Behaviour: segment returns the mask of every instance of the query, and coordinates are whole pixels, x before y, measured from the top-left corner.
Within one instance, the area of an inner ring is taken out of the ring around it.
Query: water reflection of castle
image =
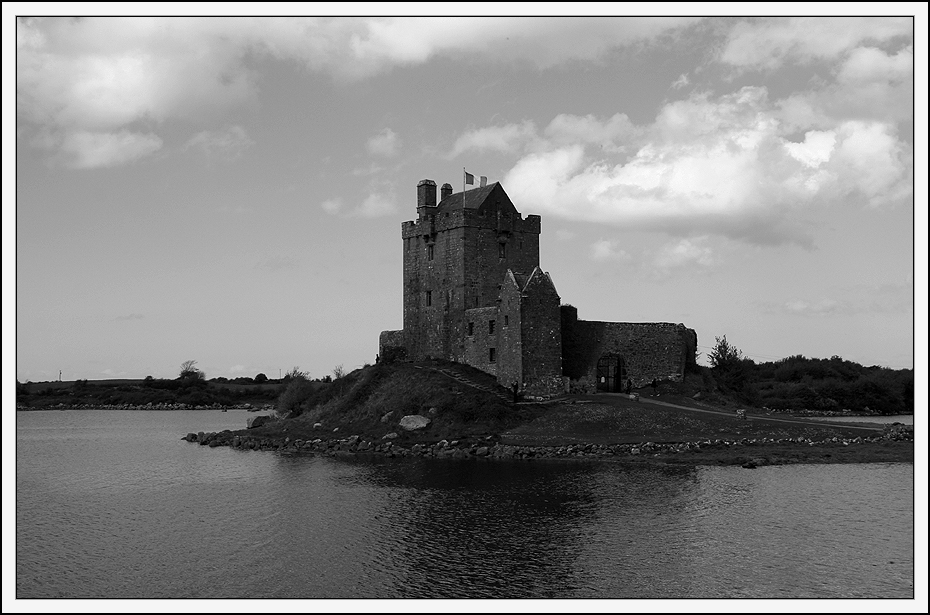
[[[449,462],[442,460],[417,460],[410,463],[378,463],[367,467],[368,479],[377,484],[381,493],[397,494],[387,514],[392,539],[404,547],[388,549],[386,567],[405,570],[409,579],[416,579],[415,586],[405,588],[405,598],[489,598],[654,597],[663,590],[654,586],[656,577],[688,578],[690,571],[680,552],[664,551],[668,531],[688,525],[689,503],[695,499],[697,470],[693,467],[642,466],[619,469],[611,464],[525,462]],[[661,573],[646,574],[650,566],[662,567]]]

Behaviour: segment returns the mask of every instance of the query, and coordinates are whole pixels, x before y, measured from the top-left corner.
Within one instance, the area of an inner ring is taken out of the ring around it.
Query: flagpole
[[[466,186],[466,178],[467,172],[465,167],[463,165],[463,211],[465,208],[465,200],[466,196],[465,194]]]

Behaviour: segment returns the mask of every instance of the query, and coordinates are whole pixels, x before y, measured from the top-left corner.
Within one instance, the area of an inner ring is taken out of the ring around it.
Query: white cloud
[[[524,62],[543,69],[572,60],[595,60],[613,48],[645,41],[695,22],[693,18],[626,17],[622,18],[440,18],[150,17],[93,17],[78,19],[56,18],[30,18],[17,21],[17,109],[20,118],[40,131],[53,131],[59,144],[75,132],[113,132],[139,121],[158,124],[169,118],[210,118],[219,109],[240,104],[255,97],[257,82],[246,58],[264,56],[303,64],[311,70],[324,71],[340,79],[359,79],[400,66],[420,64],[440,55],[473,57],[490,62]]]
[[[807,130],[801,143],[789,138],[797,126],[782,123],[784,110],[779,101],[772,104],[764,87],[745,87],[733,93],[714,98],[704,93],[664,105],[651,125],[637,128],[621,115],[602,121],[592,117],[558,116],[541,135],[522,132],[523,152],[502,181],[513,199],[532,203],[536,211],[571,219],[664,231],[677,235],[714,234],[762,244],[792,242],[810,246],[809,232],[798,222],[800,209],[835,203],[888,207],[907,202],[911,195],[912,156],[888,121],[851,121],[821,113],[822,130]]]
[[[783,305],[783,309],[789,313],[799,315],[829,315],[847,312],[846,306],[833,299],[826,298],[814,302],[810,302],[801,300],[796,300],[787,302]]]
[[[366,218],[379,217],[392,214],[398,210],[396,200],[392,194],[376,193],[372,193],[364,200],[362,204],[351,213],[351,215]]]
[[[590,255],[591,259],[600,262],[627,262],[631,261],[631,255],[626,251],[617,247],[617,243],[607,240],[600,240],[591,244]]]
[[[187,141],[182,149],[197,148],[209,157],[219,157],[229,160],[233,160],[241,156],[243,152],[254,144],[243,127],[233,125],[217,131],[203,131],[196,134]]]
[[[913,47],[907,47],[892,55],[876,48],[867,47],[853,49],[839,71],[838,80],[844,83],[866,83],[889,81],[903,81],[910,80],[913,73]]]
[[[836,155],[831,161],[831,168],[846,193],[864,195],[869,206],[883,206],[910,198],[912,194],[911,177],[912,161],[910,153],[897,139],[892,128],[885,124],[850,121],[840,126],[838,132],[841,140],[837,147]]]
[[[458,137],[449,156],[454,157],[471,150],[489,150],[504,153],[512,153],[524,150],[544,152],[563,146],[578,144],[593,145],[612,153],[626,152],[634,141],[640,137],[640,131],[625,114],[619,113],[603,121],[592,115],[580,116],[569,114],[560,114],[553,118],[540,134],[534,122],[527,120],[518,124],[514,123],[469,130]]]
[[[690,84],[690,81],[687,74],[682,74],[676,81],[672,83],[671,88],[676,89],[680,89]]]
[[[236,364],[238,365],[231,366],[229,369],[229,373],[233,373],[233,374],[242,372],[245,370],[245,366],[240,364]]]
[[[370,138],[367,143],[367,148],[370,154],[388,157],[392,157],[396,155],[401,145],[401,141],[395,132],[389,128],[385,128],[376,135]]]
[[[792,157],[810,167],[816,168],[829,159],[836,142],[836,134],[832,131],[810,131],[805,134],[805,141],[801,143],[785,142],[784,147]]]
[[[869,120],[898,125],[913,120],[913,76],[914,60],[912,47],[907,47],[894,54],[871,48],[859,48],[852,50],[846,59],[836,67],[836,80],[820,87],[793,94],[775,104],[779,111],[775,114],[784,124],[786,130],[798,130],[821,129],[834,126],[844,120]]]
[[[547,142],[557,146],[579,143],[596,145],[610,152],[624,152],[631,141],[638,139],[640,131],[636,128],[625,114],[618,113],[604,121],[599,120],[594,115],[577,116],[569,114],[561,114],[555,117],[545,129],[544,134]]]
[[[630,17],[616,18],[511,17],[439,17],[435,18],[390,18],[366,20],[351,34],[351,63],[344,58],[333,57],[330,61],[346,63],[340,68],[355,77],[383,70],[386,66],[422,63],[435,56],[473,55],[489,61],[528,62],[539,68],[546,68],[572,60],[595,60],[612,48],[644,41],[695,22],[695,18]]]
[[[368,194],[359,206],[347,210],[340,199],[333,199],[324,201],[321,206],[327,214],[348,217],[375,218],[397,213],[398,209],[395,195],[389,191],[376,191]]]
[[[667,244],[660,249],[655,258],[654,264],[661,270],[667,271],[675,269],[690,268],[709,268],[717,263],[712,250],[706,243],[706,238],[699,238],[694,240],[684,239],[674,243]]]
[[[329,214],[334,215],[338,214],[342,209],[342,204],[340,199],[330,199],[322,202],[321,206],[324,211]]]
[[[117,166],[146,156],[162,148],[162,140],[154,134],[141,134],[122,131],[116,133],[77,131],[65,136],[61,145],[61,150],[67,157],[69,166],[86,169]]]
[[[450,159],[467,151],[476,150],[488,150],[506,153],[516,152],[523,148],[528,140],[535,138],[536,128],[532,122],[526,121],[520,124],[509,124],[502,126],[493,126],[468,131],[458,137],[449,155]]]
[[[914,290],[913,279],[903,283],[863,284],[837,288],[832,297],[812,298],[796,298],[782,303],[765,305],[766,310],[806,316],[853,315],[860,314],[879,315],[883,317],[904,314],[913,317],[914,311]]]
[[[813,60],[831,60],[839,57],[866,41],[889,41],[897,37],[913,37],[913,21],[906,17],[874,17],[807,17],[751,19],[740,23],[731,30],[720,56],[722,62],[735,66],[745,68],[773,69],[787,62],[809,62]]]

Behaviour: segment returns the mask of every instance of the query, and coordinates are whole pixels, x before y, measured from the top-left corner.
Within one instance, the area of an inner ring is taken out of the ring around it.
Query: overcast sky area
[[[585,320],[683,323],[697,332],[702,363],[720,335],[759,363],[797,354],[899,368],[914,368],[916,305],[923,358],[926,352],[927,216],[926,170],[915,180],[915,74],[919,115],[916,168],[926,169],[926,20],[922,9],[918,68],[915,73],[915,23],[911,18],[111,18],[4,20],[4,40],[15,25],[15,61],[4,48],[4,321],[15,290],[15,376],[22,381],[123,378],[176,377],[181,363],[192,358],[208,377],[270,376],[298,366],[315,378],[375,361],[379,331],[403,328],[401,222],[416,218],[416,182],[425,178],[462,190],[462,168],[501,183],[521,213],[542,215],[540,259],[562,298]],[[15,132],[8,122],[10,65],[15,62]],[[15,170],[7,162],[11,134],[15,134]],[[15,279],[8,256],[15,244]]]

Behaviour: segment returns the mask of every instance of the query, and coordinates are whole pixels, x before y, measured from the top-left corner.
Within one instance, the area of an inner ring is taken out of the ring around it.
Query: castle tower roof
[[[470,209],[479,209],[494,191],[497,187],[503,190],[498,181],[483,187],[468,190],[464,193],[461,192],[452,194],[442,199],[438,206],[448,210],[459,209],[463,209],[463,194],[467,195],[464,206]]]

